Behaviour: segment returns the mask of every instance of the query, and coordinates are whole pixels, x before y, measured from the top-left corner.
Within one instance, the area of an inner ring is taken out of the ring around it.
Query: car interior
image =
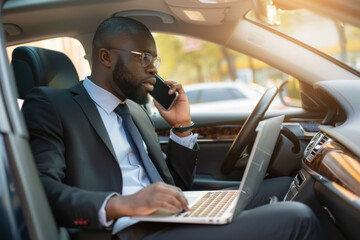
[[[15,49],[12,54],[11,66],[13,67],[15,76],[16,83],[18,90],[20,99],[24,99],[27,93],[35,86],[48,86],[58,88],[68,88],[73,86],[79,82],[78,75],[74,66],[69,58],[65,54],[55,51],[33,47],[22,46]]]
[[[354,0],[310,1],[294,0],[290,2],[282,0],[273,1],[249,0],[155,0],[53,1],[41,0],[21,1],[9,0],[2,3],[0,40],[2,44],[0,51],[0,128],[1,132],[0,191],[0,230],[7,239],[97,239],[110,238],[110,232],[85,229],[79,231],[58,226],[53,216],[40,181],[28,141],[29,137],[17,99],[23,99],[33,87],[44,86],[59,88],[69,88],[83,79],[71,58],[62,52],[32,45],[31,42],[60,37],[70,37],[78,39],[86,54],[77,57],[90,64],[93,33],[100,22],[111,16],[124,16],[133,18],[143,23],[156,35],[162,33],[185,36],[210,42],[257,59],[297,79],[297,92],[300,104],[288,103],[290,79],[277,84],[268,85],[252,110],[221,113],[214,111],[192,112],[192,119],[196,126],[194,132],[199,134],[198,143],[200,147],[196,174],[192,190],[224,189],[238,185],[244,173],[259,123],[263,120],[274,116],[285,115],[285,119],[268,168],[266,178],[289,176],[294,179],[284,201],[300,201],[311,207],[321,224],[326,239],[359,239],[360,231],[357,226],[360,221],[360,122],[360,70],[274,29],[268,15],[261,10],[272,8],[293,11],[304,9],[329,17],[335,18],[342,23],[360,27],[360,4]],[[159,114],[153,113],[145,106],[154,122],[162,148],[166,150],[170,127]],[[282,109],[272,110],[270,105],[277,98],[288,107]],[[251,13],[256,17],[250,18]]]

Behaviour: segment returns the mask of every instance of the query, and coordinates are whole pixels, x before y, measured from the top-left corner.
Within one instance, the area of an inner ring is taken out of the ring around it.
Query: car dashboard
[[[360,221],[360,128],[360,97],[357,95],[360,91],[360,81],[352,80],[354,81],[329,81],[317,83],[315,88],[319,95],[333,103],[328,105],[328,113],[326,119],[332,119],[332,125],[319,125],[320,130],[311,140],[306,147],[302,161],[302,168],[295,177],[286,196],[286,200],[290,200],[303,201],[312,204],[309,195],[313,194],[317,200],[318,204],[317,208],[322,208],[328,217],[340,230],[342,237],[346,239],[357,239],[360,235],[360,231],[357,226]],[[331,239],[338,239],[333,235]],[[325,236],[331,236],[328,232]]]
[[[302,163],[304,167],[310,171],[314,177],[320,181],[325,182],[330,181],[333,186],[354,202],[360,205],[360,186],[359,182],[360,170],[360,159],[354,155],[341,144],[335,140],[320,132],[311,140],[311,141],[305,151],[304,155],[305,155]]]

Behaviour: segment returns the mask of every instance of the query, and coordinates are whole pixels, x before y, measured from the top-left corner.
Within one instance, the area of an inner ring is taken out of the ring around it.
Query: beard
[[[141,105],[148,103],[149,99],[148,101],[147,93],[144,93],[142,84],[141,80],[139,84],[134,84],[138,82],[139,82],[135,75],[124,65],[122,60],[118,59],[115,66],[113,73],[113,80],[115,83],[119,88],[126,98],[128,98],[132,100]]]

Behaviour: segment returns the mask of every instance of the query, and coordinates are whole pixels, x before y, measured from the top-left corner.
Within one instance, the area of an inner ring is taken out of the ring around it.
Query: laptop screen
[[[278,138],[282,123],[284,119],[284,115],[268,119],[261,122],[247,165],[239,188],[240,192],[238,201],[235,209],[234,216],[237,216],[249,203],[253,198],[258,191],[261,184],[264,178],[276,143]]]

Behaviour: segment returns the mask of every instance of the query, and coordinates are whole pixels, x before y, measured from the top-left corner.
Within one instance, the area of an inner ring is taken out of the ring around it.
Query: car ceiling
[[[305,8],[311,11],[316,12],[319,14],[327,16],[355,26],[360,27],[360,1],[358,0],[298,0],[273,0],[274,4],[283,9],[295,9],[300,7]]]
[[[8,0],[5,4],[3,10],[3,21],[8,43],[10,45],[52,37],[61,36],[70,36],[74,37],[93,32],[102,20],[115,15],[130,16],[143,22],[154,32],[165,32],[191,36],[206,39],[223,45],[231,35],[238,21],[251,9],[253,0],[130,0],[79,0],[75,1],[63,0]],[[280,8],[289,9],[303,7],[319,13],[336,18],[348,23],[360,26],[360,7],[359,0],[319,0],[315,1],[309,0],[273,0]],[[195,15],[201,13],[205,21],[195,21],[186,16],[185,12]]]
[[[218,0],[215,5],[212,0],[149,0],[145,1],[141,0],[104,0],[100,1],[94,0],[83,1],[47,0],[28,0],[24,1],[10,0],[4,5],[3,18],[4,27],[7,37],[8,45],[12,45],[51,37],[62,36],[68,36],[75,37],[88,34],[94,32],[99,23],[105,19],[114,15],[121,16],[128,16],[137,19],[146,24],[148,28],[155,32],[162,32],[173,33],[201,38],[205,38],[216,43],[224,44],[231,35],[237,23],[242,17],[251,7],[251,2],[247,0]],[[184,13],[193,14],[195,19],[201,12],[204,19],[201,21],[192,20]]]
[[[112,16],[126,16],[134,18],[144,23],[152,32],[164,32],[204,39],[238,51],[261,60],[276,68],[310,84],[323,80],[334,79],[354,79],[359,77],[310,51],[293,50],[300,47],[287,40],[246,21],[242,21],[243,17],[252,7],[252,0],[101,0],[79,0],[75,1],[61,0],[10,0],[5,3],[3,11],[3,22],[8,46],[50,38],[67,36],[79,39],[87,53],[91,52],[91,41],[93,33],[98,25],[105,19]],[[197,17],[201,13],[203,17],[203,21],[192,20],[186,16],[185,12],[193,14]],[[312,71],[311,62],[319,62],[317,71]],[[84,57],[89,59],[89,55]]]

